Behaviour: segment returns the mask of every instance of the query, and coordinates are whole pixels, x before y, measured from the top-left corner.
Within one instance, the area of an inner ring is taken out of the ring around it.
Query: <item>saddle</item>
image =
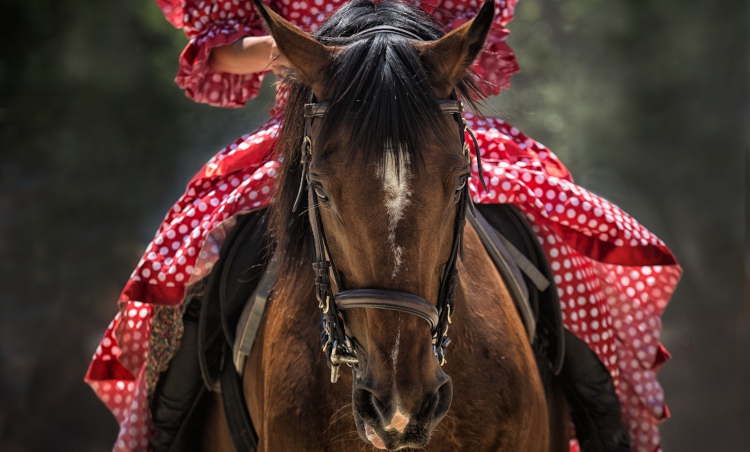
[[[153,419],[157,434],[152,447],[157,452],[195,449],[200,425],[209,391],[221,392],[233,442],[238,451],[254,451],[257,447],[257,438],[245,402],[241,379],[245,361],[251,350],[267,300],[275,282],[277,263],[267,252],[265,210],[238,216],[237,224],[223,246],[221,256],[204,287],[194,292],[184,318],[185,330],[181,347],[166,372],[162,374],[152,406]],[[560,304],[552,273],[543,250],[523,215],[513,205],[476,205],[476,217],[468,216],[508,288],[527,332],[545,389],[548,394],[553,376],[559,376],[570,408],[581,450],[587,452],[630,451],[627,431],[620,420],[620,406],[610,374],[587,345],[563,327]]]

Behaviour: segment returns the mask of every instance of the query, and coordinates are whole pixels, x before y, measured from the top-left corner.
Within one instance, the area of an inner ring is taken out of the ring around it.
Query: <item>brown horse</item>
[[[287,82],[290,93],[280,145],[283,161],[270,221],[282,269],[243,374],[246,402],[259,438],[259,451],[360,451],[371,445],[380,449],[425,448],[431,451],[531,451],[566,450],[564,403],[559,396],[548,405],[528,339],[508,291],[473,228],[465,229],[450,331],[452,342],[444,366],[429,324],[419,317],[399,310],[359,308],[338,312],[357,359],[353,372],[344,367],[338,384],[332,384],[326,357],[320,350],[319,310],[310,269],[313,254],[309,208],[319,216],[327,252],[322,253],[336,265],[332,291],[372,288],[416,295],[438,306],[446,267],[459,240],[456,223],[469,182],[471,166],[462,150],[462,129],[451,115],[442,114],[439,101],[456,95],[470,104],[479,89],[468,68],[481,50],[492,22],[494,4],[488,0],[475,18],[447,35],[420,10],[402,2],[357,0],[340,8],[312,38],[255,0],[279,48],[293,66],[295,79]],[[203,447],[211,451],[234,450],[219,397],[212,405]],[[312,99],[329,102],[325,117],[305,121],[303,105]],[[301,179],[311,190],[296,213],[292,213]],[[300,146],[308,132],[311,139],[310,161],[305,161]]]

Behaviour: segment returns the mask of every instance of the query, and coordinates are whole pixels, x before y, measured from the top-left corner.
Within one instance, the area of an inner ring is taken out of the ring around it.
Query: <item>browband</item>
[[[307,103],[304,107],[304,117],[309,118],[320,117],[324,117],[331,103],[327,102],[318,102],[316,103]],[[463,111],[463,106],[460,101],[452,99],[442,99],[438,101],[442,114],[461,114]]]

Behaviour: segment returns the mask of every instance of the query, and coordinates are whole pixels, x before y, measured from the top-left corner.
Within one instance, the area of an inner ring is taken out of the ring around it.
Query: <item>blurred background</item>
[[[192,176],[215,151],[262,123],[273,94],[268,78],[261,96],[242,109],[219,109],[193,103],[172,83],[185,37],[167,23],[152,0],[0,0],[0,451],[108,451],[116,438],[117,422],[82,381],[88,362],[116,309],[117,296],[162,218]],[[659,373],[673,417],[661,426],[664,451],[747,450],[745,434],[750,422],[750,305],[745,241],[746,157],[750,140],[750,113],[748,109],[750,4],[742,0],[520,0],[509,40],[523,71],[512,78],[513,87],[488,103],[488,112],[504,118],[556,152],[575,174],[578,183],[624,208],[672,247],[686,273],[664,316],[663,341],[674,357]]]

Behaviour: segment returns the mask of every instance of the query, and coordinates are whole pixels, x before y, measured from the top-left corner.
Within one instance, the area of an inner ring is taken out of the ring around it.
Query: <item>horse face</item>
[[[461,153],[456,121],[445,117],[445,136],[435,136],[423,149],[425,159],[430,162],[421,172],[414,172],[403,156],[399,165],[388,153],[384,162],[363,162],[359,156],[349,160],[343,157],[351,151],[343,140],[348,134],[342,131],[341,141],[326,144],[334,149],[328,156],[314,155],[310,169],[310,180],[318,195],[320,212],[332,259],[338,268],[343,289],[374,288],[393,290],[417,295],[436,303],[442,269],[449,257],[452,243],[457,194],[467,179],[470,168]],[[344,313],[347,332],[356,346],[359,360],[359,378],[353,386],[353,406],[358,429],[363,438],[381,448],[424,447],[432,429],[448,411],[452,395],[452,384],[441,368],[434,353],[430,328],[426,321],[410,314],[378,309],[352,309]]]
[[[347,121],[348,114],[339,114],[336,133],[320,133],[321,128],[331,130],[329,117],[316,120],[312,129],[313,150],[309,170],[309,180],[317,195],[320,214],[332,261],[338,269],[341,285],[336,290],[370,288],[397,291],[418,295],[436,305],[442,272],[451,252],[459,191],[468,181],[470,168],[461,148],[460,134],[464,132],[452,117],[437,114],[433,111],[431,132],[411,128],[412,138],[418,136],[420,162],[413,162],[415,142],[411,139],[410,152],[402,152],[400,142],[385,142],[379,159],[367,158],[368,153],[351,143],[358,127],[378,127],[365,121]],[[345,311],[344,316],[347,334],[355,345],[359,362],[353,387],[353,406],[356,425],[362,439],[382,450],[425,446],[433,429],[448,411],[452,396],[452,382],[437,362],[429,325],[419,317],[396,311],[360,308]],[[421,79],[434,106],[435,99],[447,98],[482,48],[493,19],[493,2],[488,1],[475,19],[438,40],[412,44],[412,63],[425,78]],[[323,45],[254,0],[277,43],[279,50],[290,62],[299,81],[310,87],[318,100],[330,100],[333,92],[349,92],[348,86],[335,86],[330,81],[330,69],[339,52],[345,53],[347,49]],[[411,100],[408,95],[392,107],[399,108]]]

